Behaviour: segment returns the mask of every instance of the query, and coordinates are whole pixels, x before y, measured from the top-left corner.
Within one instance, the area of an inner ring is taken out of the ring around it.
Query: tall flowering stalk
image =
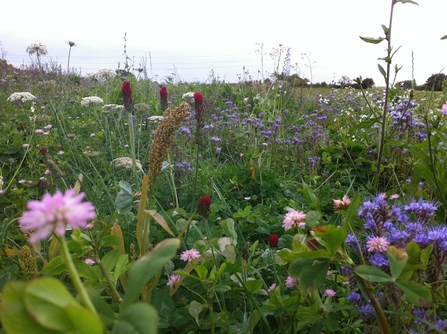
[[[201,92],[195,92],[194,95],[195,108],[196,128],[195,140],[196,146],[196,161],[195,176],[193,182],[193,188],[192,207],[194,207],[196,198],[195,195],[197,186],[197,182],[199,165],[199,150],[203,145],[203,130],[205,123],[205,116],[204,97]]]
[[[137,173],[136,155],[135,140],[135,132],[133,124],[133,113],[134,107],[132,99],[132,90],[131,85],[129,81],[124,81],[121,88],[123,97],[123,104],[125,109],[128,113],[128,117],[129,135],[130,141],[131,157],[133,162],[132,166],[132,170],[134,178],[136,183],[138,182]]]
[[[67,74],[69,73],[70,59],[71,53],[71,49],[75,46],[76,46],[75,42],[71,41],[66,42],[68,43],[69,47],[68,59],[67,64]]]
[[[163,120],[158,126],[154,133],[148,159],[149,161],[149,170],[147,175],[144,175],[139,208],[138,210],[137,235],[137,239],[140,250],[140,254],[142,255],[146,252],[147,237],[149,229],[149,221],[145,215],[145,207],[150,205],[154,191],[156,181],[161,172],[163,162],[167,157],[174,140],[175,135],[180,126],[190,117],[190,106],[184,101],[180,106],[176,107],[172,112],[165,111]]]
[[[159,92],[160,98],[160,102],[161,108],[163,112],[167,110],[168,108],[168,92],[166,87],[164,86],[162,86]]]

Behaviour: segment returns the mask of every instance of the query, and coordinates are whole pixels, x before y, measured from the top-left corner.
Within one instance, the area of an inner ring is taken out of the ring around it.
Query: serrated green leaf
[[[371,38],[359,36],[362,40],[368,43],[374,44],[378,44],[384,40],[386,39],[382,37],[376,38]]]
[[[396,281],[397,286],[403,291],[408,299],[414,304],[421,307],[426,307],[432,305],[432,297],[431,292],[429,288],[417,283],[409,281]]]
[[[356,267],[354,271],[356,275],[360,276],[361,277],[370,282],[389,282],[393,281],[393,278],[389,275],[376,267],[375,267],[368,265],[361,265],[357,267]]]

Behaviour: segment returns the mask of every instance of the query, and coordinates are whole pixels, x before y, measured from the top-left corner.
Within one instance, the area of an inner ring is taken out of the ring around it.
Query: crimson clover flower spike
[[[200,198],[198,204],[198,211],[199,215],[203,217],[204,219],[208,219],[209,216],[211,212],[210,208],[211,204],[211,198],[207,196],[204,196]]]
[[[269,245],[271,248],[275,248],[278,244],[279,238],[278,234],[271,234],[268,241]]]
[[[194,93],[194,97],[196,116],[196,135],[195,140],[196,144],[201,145],[203,144],[203,129],[205,125],[205,116],[204,97],[202,93],[200,92],[196,92]]]
[[[132,95],[132,90],[131,85],[129,81],[124,81],[122,85],[122,88],[123,102],[125,110],[129,112],[132,112],[133,108]]]
[[[164,86],[162,86],[159,92],[160,98],[160,102],[161,108],[163,112],[167,110],[168,108],[168,92],[166,87]]]

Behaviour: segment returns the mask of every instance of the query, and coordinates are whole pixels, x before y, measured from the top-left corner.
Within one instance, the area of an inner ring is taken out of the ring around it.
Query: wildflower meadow
[[[174,82],[170,76],[159,82],[143,76],[144,69],[136,68],[125,57],[124,68],[106,69],[82,75],[49,60],[50,51],[40,42],[27,47],[32,63],[17,69],[0,59],[0,333],[86,333],[141,334],[164,333],[447,333],[447,289],[446,280],[447,240],[447,79],[442,73],[434,75],[433,84],[417,85],[415,80],[397,81],[399,66],[393,62],[392,10],[389,27],[383,26],[383,38],[363,38],[379,56],[378,72],[385,80],[385,87],[374,87],[372,79],[342,77],[337,84],[316,83],[275,71],[263,82],[243,77],[238,83],[225,83],[211,76],[205,83]],[[391,0],[393,9],[416,4],[412,0]],[[69,41],[68,54],[75,52],[76,43]],[[386,45],[384,56],[378,45]]]

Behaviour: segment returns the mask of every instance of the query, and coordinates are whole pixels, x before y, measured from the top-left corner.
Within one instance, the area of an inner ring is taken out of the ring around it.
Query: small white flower
[[[147,122],[153,123],[157,123],[163,121],[164,117],[162,116],[152,116],[147,119],[149,121]]]
[[[194,92],[188,92],[184,94],[183,93],[182,98],[183,100],[187,100],[187,99],[189,100],[194,98]]]

